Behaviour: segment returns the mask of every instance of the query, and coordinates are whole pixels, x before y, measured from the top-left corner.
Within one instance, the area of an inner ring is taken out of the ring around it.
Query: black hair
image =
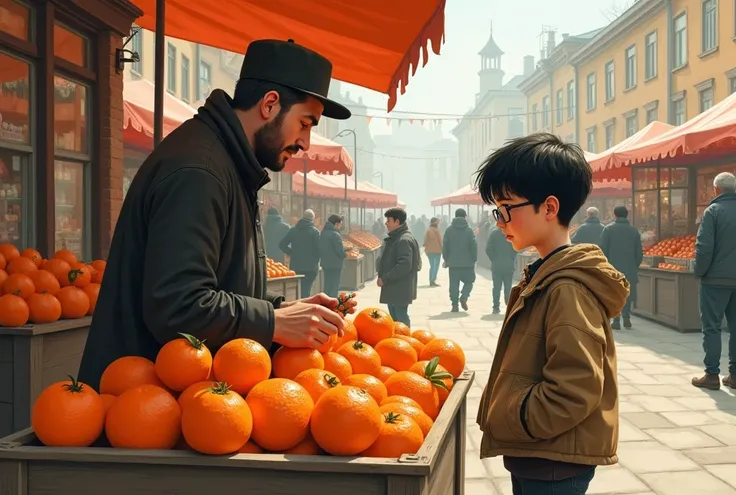
[[[493,153],[483,162],[476,173],[475,184],[484,202],[492,205],[498,200],[508,200],[510,195],[516,195],[529,201],[537,211],[549,196],[555,196],[559,202],[558,222],[564,227],[568,227],[573,217],[585,202],[592,189],[592,171],[584,156],[583,151],[578,145],[564,142],[558,137],[549,133],[537,133],[508,141],[504,146]]]
[[[463,218],[467,217],[467,213],[464,208],[459,208],[455,210],[455,217],[459,217]]]
[[[252,108],[270,91],[276,91],[279,95],[279,101],[281,108],[281,112],[287,112],[295,104],[302,103],[307,100],[308,94],[275,83],[254,79],[239,79],[236,84],[233,99],[233,108],[240,110],[248,110]]]
[[[343,217],[337,214],[333,214],[328,217],[328,221],[334,225],[338,223],[343,222]]]
[[[276,207],[272,206],[268,208],[267,213],[267,214],[272,215],[278,215],[279,213],[278,209]]]
[[[628,216],[628,212],[627,208],[623,205],[619,205],[615,207],[613,211],[616,218],[627,218]]]
[[[391,218],[398,221],[400,224],[404,224],[407,219],[407,214],[405,210],[401,208],[397,207],[393,207],[386,210],[384,214],[384,218]]]

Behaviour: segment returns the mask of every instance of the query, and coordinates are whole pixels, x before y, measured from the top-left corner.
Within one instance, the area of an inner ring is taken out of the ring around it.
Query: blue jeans
[[[449,268],[449,293],[451,302],[453,305],[457,305],[459,300],[467,300],[469,297],[476,279],[476,276],[474,268]],[[461,291],[460,286],[461,281],[463,285]]]
[[[307,272],[297,272],[298,275],[303,275],[303,278],[301,280],[301,297],[304,298],[310,297],[312,288],[317,275],[317,271],[311,271]]]
[[[429,260],[430,269],[429,272],[429,283],[432,284],[436,282],[441,260],[441,254],[432,254],[428,253],[427,256]]]
[[[721,326],[725,314],[729,333],[729,373],[736,375],[736,287],[730,287],[714,286],[700,283],[699,295],[700,315],[702,325],[703,339],[703,349],[705,353],[704,363],[706,373],[720,374],[720,363],[722,348]]]
[[[342,270],[342,268],[334,269],[327,269],[323,268],[324,285],[323,289],[325,294],[331,297],[337,298],[339,290]]]
[[[595,466],[576,476],[564,480],[556,481],[546,481],[523,478],[511,475],[513,495],[585,495],[595,474]]]
[[[408,305],[388,305],[388,310],[390,315],[395,322],[401,322],[407,325],[407,327],[411,328],[409,315],[408,314]]]

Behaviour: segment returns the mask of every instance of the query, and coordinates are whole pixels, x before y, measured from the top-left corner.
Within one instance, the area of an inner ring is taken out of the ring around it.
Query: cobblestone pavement
[[[620,399],[620,422],[619,465],[600,468],[587,494],[682,495],[736,495],[736,397],[730,389],[707,391],[690,386],[691,377],[703,374],[701,334],[683,334],[635,316],[632,320],[634,328],[616,332],[618,357]],[[480,460],[478,452],[481,434],[474,420],[482,391],[487,380],[502,321],[501,315],[491,315],[491,291],[490,272],[480,269],[469,303],[469,312],[450,313],[447,269],[440,269],[439,288],[429,288],[426,268],[420,275],[418,299],[409,309],[412,329],[428,329],[438,335],[456,340],[465,350],[468,368],[476,372],[475,381],[469,393],[467,413],[466,495],[512,495],[509,477],[500,458]],[[359,308],[378,305],[380,290],[373,280],[358,294]],[[727,368],[727,356],[722,357],[722,368]]]

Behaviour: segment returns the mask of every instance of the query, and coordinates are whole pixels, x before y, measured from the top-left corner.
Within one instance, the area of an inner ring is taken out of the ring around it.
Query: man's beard
[[[255,133],[254,140],[255,140],[254,153],[257,160],[262,167],[275,172],[279,172],[284,169],[286,162],[286,158],[282,161],[281,156],[282,152],[289,151],[298,152],[302,148],[297,145],[284,146],[284,141],[281,133],[281,129],[285,115],[282,111],[274,120],[266,124]]]

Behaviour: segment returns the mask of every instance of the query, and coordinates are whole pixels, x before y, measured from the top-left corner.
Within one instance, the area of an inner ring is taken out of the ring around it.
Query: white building
[[[502,146],[508,139],[525,135],[526,96],[517,87],[534,69],[534,61],[532,57],[524,57],[524,75],[516,75],[504,83],[505,73],[502,68],[501,58],[504,53],[494,40],[491,29],[489,40],[479,52],[481,63],[479,74],[479,91],[476,95],[476,104],[452,131],[458,141],[459,157],[458,184],[465,185],[472,181],[472,177],[480,164],[492,151]]]

